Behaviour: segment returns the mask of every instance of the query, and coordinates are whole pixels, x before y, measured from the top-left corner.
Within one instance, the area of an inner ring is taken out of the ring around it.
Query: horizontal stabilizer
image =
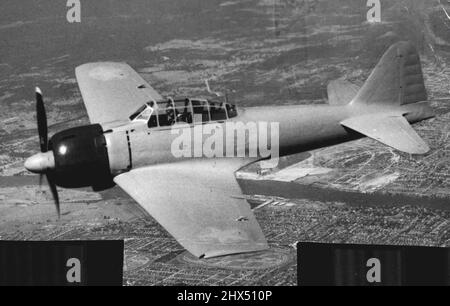
[[[372,115],[365,115],[347,119],[341,122],[342,125],[383,143],[400,151],[412,154],[424,154],[429,151],[429,147],[417,133],[403,116],[399,114],[376,114]]]
[[[347,81],[341,80],[334,80],[329,83],[327,88],[328,94],[328,101],[330,105],[345,105],[351,102],[352,100],[357,94],[360,88],[356,85]]]

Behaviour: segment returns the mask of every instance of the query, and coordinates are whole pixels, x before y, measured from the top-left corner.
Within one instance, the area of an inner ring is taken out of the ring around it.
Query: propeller
[[[36,87],[35,93],[36,97],[36,108],[37,118],[38,132],[41,152],[45,153],[46,152],[48,151],[48,134],[47,119],[43,98],[42,93],[39,87]]]
[[[55,204],[58,216],[59,219],[60,215],[60,205],[59,198],[52,168],[54,168],[54,160],[53,153],[48,151],[48,130],[47,119],[42,92],[37,86],[35,91],[36,97],[36,108],[38,131],[41,152],[46,154],[38,154],[30,158],[25,164],[26,168],[32,171],[37,169],[40,175],[39,183],[41,186],[43,174],[45,175],[51,191]],[[34,166],[33,161],[30,160],[34,158],[35,159],[34,163],[39,163],[38,167]],[[52,161],[53,163],[53,167],[51,167]],[[28,161],[28,167],[26,166]]]

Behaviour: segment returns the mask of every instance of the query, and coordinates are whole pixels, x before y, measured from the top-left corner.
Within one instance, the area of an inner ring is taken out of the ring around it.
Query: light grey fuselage
[[[194,127],[200,128],[200,126],[207,130],[211,128],[226,132],[226,122],[243,124],[254,123],[260,135],[262,127],[257,123],[279,123],[279,156],[284,156],[348,141],[363,137],[363,135],[343,127],[340,122],[351,117],[379,113],[402,113],[412,123],[431,117],[432,112],[427,102],[420,102],[415,104],[382,106],[378,105],[311,105],[278,106],[239,108],[237,116],[231,119],[206,123],[192,124],[188,127],[180,127],[190,129],[191,136],[195,134]],[[195,145],[204,144],[210,136],[206,133],[202,135],[201,139],[192,136],[192,154],[180,157],[173,153],[173,145],[180,133],[173,132],[176,126],[147,128],[147,124],[129,123],[111,123],[103,124],[108,150],[108,156],[112,175],[116,175],[133,169],[155,164],[171,163],[192,158],[207,157],[212,156],[199,155],[194,152]],[[247,132],[245,138],[246,154],[248,155],[249,144],[254,136]],[[261,156],[258,150],[258,156],[245,156],[256,159],[267,158],[267,156]],[[223,152],[226,153],[226,135],[224,135]],[[238,141],[234,140],[234,146],[238,146]]]

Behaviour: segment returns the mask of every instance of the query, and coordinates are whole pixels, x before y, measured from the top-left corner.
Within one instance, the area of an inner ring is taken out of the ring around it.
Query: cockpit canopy
[[[237,116],[236,106],[231,104],[198,99],[175,99],[169,98],[168,100],[155,102],[153,101],[147,103],[142,106],[129,117],[130,121],[142,121],[147,122],[148,127],[157,127],[170,126],[179,123],[195,124],[200,123],[206,123],[212,121],[223,121]]]

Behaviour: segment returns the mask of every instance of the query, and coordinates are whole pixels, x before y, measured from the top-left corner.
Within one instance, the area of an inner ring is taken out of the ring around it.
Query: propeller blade
[[[48,131],[47,118],[43,98],[42,92],[39,87],[35,87],[36,103],[36,111],[38,130],[40,146],[41,152],[44,153],[48,151]],[[60,219],[60,206],[59,197],[56,185],[51,170],[48,169],[44,172],[53,197],[55,204],[58,216]],[[39,187],[42,183],[43,174],[41,172],[39,179]]]
[[[59,219],[60,217],[60,205],[58,193],[56,185],[53,180],[51,173],[46,173],[47,180],[53,197],[55,204],[58,216]]]
[[[42,172],[40,175],[39,173],[39,186],[41,189],[42,186],[43,176]]]
[[[39,87],[36,87],[35,94],[36,92],[36,106],[37,118],[38,130],[40,145],[41,152],[47,152],[48,148],[48,134],[47,119],[42,93]]]

